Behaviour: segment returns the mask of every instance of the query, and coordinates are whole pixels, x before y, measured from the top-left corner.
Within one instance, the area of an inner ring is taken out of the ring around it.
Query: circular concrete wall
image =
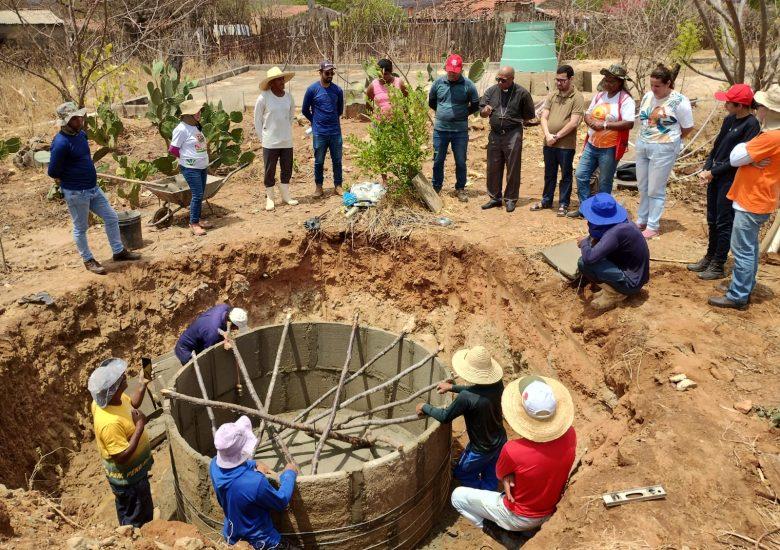
[[[451,427],[428,418],[402,425],[408,435],[403,446],[362,460],[331,461],[335,466],[319,470],[317,475],[300,475],[289,510],[275,518],[277,527],[306,548],[370,549],[375,548],[411,548],[426,535],[449,495]],[[275,415],[303,409],[336,384],[344,361],[351,329],[349,325],[333,323],[293,323],[289,331],[269,412]],[[168,401],[166,419],[180,511],[184,519],[217,532],[221,531],[223,515],[212,490],[208,473],[209,462],[215,453],[207,410],[181,401]],[[237,337],[238,346],[258,394],[264,400],[283,327],[267,325]],[[209,398],[255,408],[246,389],[240,397],[236,391],[236,368],[232,353],[217,345],[198,356]],[[384,381],[427,356],[430,352],[406,339],[345,387],[345,399]],[[450,374],[435,358],[388,388],[356,401],[349,409],[361,412],[405,397]],[[397,337],[377,329],[360,328],[349,369],[352,373]],[[383,411],[372,418],[391,418],[413,414],[416,401],[424,401],[446,407],[450,398],[432,391],[404,405]],[[201,395],[191,362],[180,369],[173,380],[175,391],[194,396]],[[214,409],[217,425],[234,420],[239,416],[229,411]],[[294,452],[296,460],[306,465],[307,461]],[[328,407],[333,401],[328,397],[322,404]]]

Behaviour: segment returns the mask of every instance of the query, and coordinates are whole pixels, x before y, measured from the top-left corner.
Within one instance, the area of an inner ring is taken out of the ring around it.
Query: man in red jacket
[[[481,529],[486,519],[507,531],[527,531],[535,529],[551,517],[560,498],[575,457],[576,437],[573,427],[574,406],[570,393],[558,380],[537,376],[526,376],[507,385],[502,396],[502,409],[505,420],[520,437],[505,444],[500,454],[496,468],[496,476],[502,480],[505,493],[461,487],[454,489],[451,499],[453,507]]]

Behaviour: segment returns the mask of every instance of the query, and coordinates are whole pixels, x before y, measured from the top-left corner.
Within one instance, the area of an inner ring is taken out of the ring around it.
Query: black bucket
[[[141,216],[140,212],[134,210],[117,212],[119,220],[119,225],[121,240],[125,248],[129,250],[138,249],[143,247],[141,220]]]

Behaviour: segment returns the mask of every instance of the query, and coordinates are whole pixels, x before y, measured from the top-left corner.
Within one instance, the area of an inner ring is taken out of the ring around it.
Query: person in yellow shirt
[[[91,406],[96,442],[114,497],[119,524],[140,527],[153,519],[153,503],[148,477],[148,472],[153,462],[149,440],[145,432],[146,416],[139,410],[149,381],[144,378],[142,369],[139,374],[139,385],[132,399],[124,392],[128,387],[126,374],[127,362],[118,358],[105,359],[90,375],[88,387],[93,399]]]

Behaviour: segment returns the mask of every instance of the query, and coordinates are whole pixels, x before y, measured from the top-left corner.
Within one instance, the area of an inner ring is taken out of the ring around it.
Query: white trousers
[[[522,531],[534,529],[546,521],[550,516],[538,518],[529,518],[518,515],[506,508],[503,501],[503,494],[499,492],[462,487],[457,487],[451,495],[451,503],[458,512],[478,527],[482,529],[484,519],[489,519],[500,527],[509,531]]]

